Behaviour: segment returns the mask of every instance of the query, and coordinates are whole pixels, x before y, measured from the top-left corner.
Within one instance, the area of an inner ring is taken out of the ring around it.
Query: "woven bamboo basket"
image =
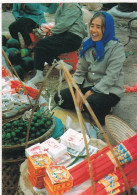
[[[25,147],[26,143],[22,143],[24,144],[14,145],[8,146],[2,145],[2,150],[4,158],[16,157],[20,154],[22,153],[23,154],[25,150]],[[51,127],[46,133],[39,137],[35,139],[28,142],[28,146],[34,145],[34,144],[42,142],[46,140],[51,137],[52,134],[55,127],[56,123],[55,119],[53,117],[53,123]]]
[[[20,173],[20,167],[21,163],[26,159],[24,158],[16,158],[18,159],[7,160],[3,159],[2,162],[2,194],[5,195],[15,195],[16,192],[18,188],[18,184]]]
[[[136,133],[127,123],[118,117],[113,115],[107,115],[105,119],[106,126],[109,131],[111,135],[117,143],[118,143],[127,139],[135,135]]]

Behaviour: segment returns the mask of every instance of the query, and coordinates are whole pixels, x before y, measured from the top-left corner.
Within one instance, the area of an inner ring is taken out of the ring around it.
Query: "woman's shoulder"
[[[109,40],[111,41],[107,42],[106,47],[110,47],[111,48],[116,47],[120,47],[124,45],[118,40]]]

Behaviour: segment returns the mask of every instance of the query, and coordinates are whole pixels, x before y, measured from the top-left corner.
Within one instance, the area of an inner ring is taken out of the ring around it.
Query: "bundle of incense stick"
[[[120,194],[126,190],[127,190],[127,188],[126,186],[120,170],[117,168],[115,172],[107,175],[103,178],[101,179],[96,183],[95,184],[95,193],[96,195],[100,195],[117,194],[117,195]],[[133,160],[133,161],[129,163],[124,166],[124,171],[126,175],[130,188],[136,185],[137,183],[137,160]],[[89,187],[87,190],[80,194],[83,195],[92,195],[92,187]]]
[[[113,154],[112,156],[108,147],[105,147],[97,153],[92,156],[91,157],[91,164],[93,172],[93,177],[94,181],[98,182],[101,179],[110,173],[115,173],[115,171],[119,170],[119,168],[116,163],[113,157]],[[116,146],[113,148],[115,153],[115,154],[119,160],[123,168],[131,163],[133,163],[137,158],[137,133],[136,135],[120,143]],[[84,160],[84,161],[69,170],[74,179],[74,186],[77,185],[78,185],[90,178],[89,173],[88,165],[87,160]],[[136,164],[136,168],[137,170],[137,166]]]

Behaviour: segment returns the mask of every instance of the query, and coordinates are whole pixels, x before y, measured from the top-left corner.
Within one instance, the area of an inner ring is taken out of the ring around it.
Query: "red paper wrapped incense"
[[[85,159],[85,160],[70,169],[69,170],[70,173],[74,179],[73,187],[74,186],[75,186],[79,185],[90,178],[88,163],[87,159]],[[91,156],[90,155],[90,159],[91,161],[95,159],[99,156],[104,152],[105,152],[109,151],[109,147],[107,147],[109,146],[105,147],[96,153]]]
[[[124,179],[121,172],[119,168],[117,168],[116,172],[105,176],[102,180],[101,178],[96,184],[95,182],[95,194],[98,195],[104,195],[108,194],[107,192],[114,190],[120,192],[118,191],[122,192],[125,190],[122,191],[122,187],[123,189],[127,189]],[[133,187],[137,182],[137,160],[134,161],[125,165],[124,170],[125,173],[127,177],[128,182],[130,183],[130,187]],[[86,191],[81,194],[82,195],[92,195],[92,187],[89,187]]]
[[[96,181],[102,178],[109,173],[113,172],[116,168],[114,161],[115,162],[113,155],[111,153],[111,157],[108,157],[108,153],[109,149],[108,147],[105,147],[105,149],[101,150],[96,154],[90,157],[91,161],[92,168],[94,181]],[[121,155],[121,151],[119,149],[121,143],[128,149],[124,150],[127,152],[126,150],[130,149],[129,153],[124,156],[125,157],[121,159],[121,162],[122,164],[130,162],[132,159],[136,159],[137,157],[137,133],[136,135],[123,142],[122,142],[115,147],[114,148],[115,152],[116,150],[118,155],[119,152],[119,156]],[[89,169],[87,159],[85,160],[69,170],[74,179],[74,186],[77,185],[78,185],[90,178]],[[98,168],[100,167],[100,169],[98,172]],[[131,151],[131,155],[130,153]],[[113,158],[113,162],[112,160]],[[105,166],[105,170],[104,168]],[[109,153],[110,155],[110,152]],[[79,179],[80,178],[82,179]]]
[[[106,169],[105,167],[101,167],[101,166],[97,168],[94,168],[93,166],[93,175],[94,181],[96,181],[103,177],[107,174],[114,171],[115,170],[117,166],[115,166],[110,163],[110,166],[109,163],[107,163],[106,165]],[[135,154],[134,154],[131,156],[135,158],[133,159],[137,159],[137,153]],[[127,160],[127,163],[130,162],[130,158],[129,160],[127,159],[124,160],[125,163],[125,160]]]

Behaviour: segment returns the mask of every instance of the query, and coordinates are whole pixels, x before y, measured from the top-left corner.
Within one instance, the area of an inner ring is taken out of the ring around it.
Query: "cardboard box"
[[[71,190],[73,185],[73,179],[71,175],[68,170],[67,170],[65,166],[54,166],[56,165],[47,167],[46,172],[44,179],[44,185],[46,189],[54,194],[55,192],[55,194],[59,194],[58,191],[59,193],[60,191],[60,195],[67,191]]]
[[[60,137],[60,139],[62,144],[66,145],[66,146],[71,148],[79,152],[80,152],[84,149],[85,145],[84,141],[83,134],[76,131],[70,128]],[[88,143],[90,139],[89,138],[87,134],[86,136],[87,140],[87,144]]]
[[[25,153],[26,157],[33,156],[31,155],[43,154],[44,153],[44,149],[43,151],[40,143],[36,143],[38,144],[33,145],[26,149],[25,148]]]
[[[39,154],[37,155],[29,156],[28,159],[28,171],[32,174],[36,176],[41,176],[45,175],[45,171],[47,167],[47,166],[52,165],[53,165],[53,163],[50,158],[49,158],[47,154]]]
[[[53,138],[49,138],[49,139],[45,141],[42,143],[41,144],[42,147],[44,151],[47,151],[53,158],[55,160],[60,157],[66,153],[67,153],[67,147],[61,143],[60,143],[56,140]]]
[[[28,178],[32,185],[32,186],[37,188],[40,189],[44,188],[44,176],[37,177],[32,175],[32,174],[28,172]]]

